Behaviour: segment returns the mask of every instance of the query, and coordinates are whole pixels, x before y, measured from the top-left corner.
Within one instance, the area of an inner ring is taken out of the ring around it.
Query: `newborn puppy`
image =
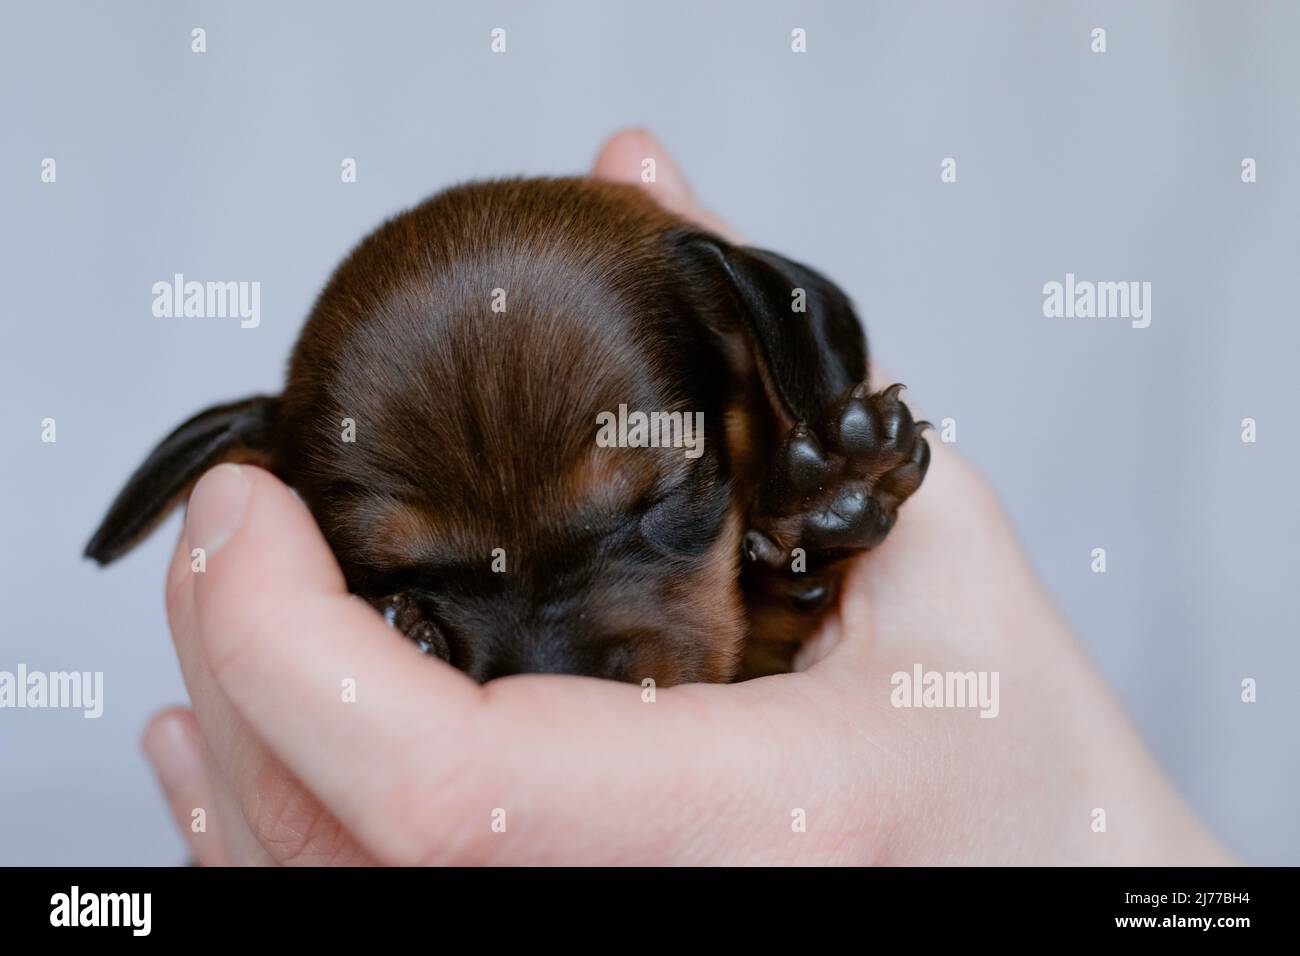
[[[785,671],[834,599],[844,560],[881,542],[927,471],[929,448],[894,386],[872,393],[867,384],[867,351],[860,323],[844,293],[823,275],[775,254],[731,244],[661,209],[639,188],[576,178],[472,184],[447,191],[379,227],[339,266],[321,294],[294,349],[282,395],[254,397],[202,411],[166,437],[128,481],[86,548],[86,555],[105,565],[131,548],[208,468],[222,461],[255,462],[299,491],[340,563],[351,591],[371,601],[401,633],[480,681],[523,672],[572,673],[637,682],[726,681]]]

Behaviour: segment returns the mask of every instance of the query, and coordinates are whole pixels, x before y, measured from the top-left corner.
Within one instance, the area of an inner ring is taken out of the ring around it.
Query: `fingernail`
[[[209,558],[219,551],[239,527],[242,521],[251,487],[248,477],[238,465],[225,463],[209,471],[200,479],[190,498],[186,520],[187,542],[190,548],[202,548]]]
[[[202,770],[201,759],[185,729],[181,718],[173,714],[154,719],[148,728],[142,742],[142,747],[164,790],[169,793],[182,792]]]

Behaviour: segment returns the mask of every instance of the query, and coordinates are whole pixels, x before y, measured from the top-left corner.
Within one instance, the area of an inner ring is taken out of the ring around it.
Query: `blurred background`
[[[1300,581],[1297,274],[1300,197],[1300,7],[1290,3],[798,3],[756,2],[159,3],[12,2],[0,16],[0,501],[0,669],[104,671],[105,712],[97,721],[70,710],[0,710],[0,864],[174,864],[186,856],[137,743],[149,714],[186,696],[166,630],[162,582],[180,518],[106,573],[78,557],[115,491],[156,440],[201,406],[279,387],[290,347],[317,291],[341,256],[379,221],[447,185],[475,177],[583,172],[606,135],[626,125],[647,125],[679,159],[704,201],[756,242],[817,266],[848,289],[865,317],[875,353],[931,419],[954,418],[958,447],[992,477],[1048,587],[1163,766],[1196,811],[1230,848],[1250,863],[1300,863],[1297,585]],[[1042,286],[1070,272],[1082,279],[1152,282],[1152,324],[1044,318]],[[243,330],[236,319],[155,319],[150,287],[173,277],[261,282],[261,326]],[[1241,702],[1242,679],[1258,681],[1258,702]],[[490,52],[491,30],[506,30],[506,53]],[[57,443],[40,441],[44,418],[57,420]],[[1096,547],[1107,549],[1107,573],[1090,570]],[[1258,442],[1240,440],[1245,417],[1257,421]],[[344,158],[356,160],[357,182],[340,182]],[[793,29],[806,30],[807,53],[791,52]],[[944,159],[956,159],[957,182],[940,182]],[[206,30],[206,53],[191,52],[193,28]],[[1242,183],[1245,157],[1256,160],[1258,182]],[[56,160],[57,182],[42,183],[43,159]],[[1106,52],[1092,52],[1094,28],[1106,30]]]

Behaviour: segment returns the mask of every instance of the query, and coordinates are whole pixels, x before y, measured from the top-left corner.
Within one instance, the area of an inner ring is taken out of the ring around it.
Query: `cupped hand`
[[[417,651],[344,587],[343,577],[309,512],[282,483],[253,466],[222,465],[205,475],[194,491],[168,579],[168,618],[193,707],[158,714],[144,735],[147,752],[191,851],[202,864],[671,863],[1227,863],[1227,859],[1168,785],[1042,591],[993,493],[951,447],[934,440],[930,472],[885,543],[852,565],[839,610],[803,655],[803,671],[734,685],[693,685],[646,692],[640,686],[553,675],[514,676],[482,686]],[[649,134],[628,130],[605,144],[592,173],[599,178],[639,183],[643,158],[656,159],[657,182],[644,184],[665,206],[734,239],[724,225],[698,207],[678,168]],[[911,674],[934,672],[997,674],[997,695],[987,706],[913,707],[896,674]],[[204,548],[205,571],[192,570],[195,548]]]

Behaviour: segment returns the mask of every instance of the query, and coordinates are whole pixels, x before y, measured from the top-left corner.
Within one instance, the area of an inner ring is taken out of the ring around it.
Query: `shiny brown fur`
[[[445,192],[378,228],[339,266],[316,303],[292,355],[285,391],[202,412],[168,437],[130,479],[86,550],[103,563],[128,550],[205,469],[221,460],[259,460],[298,490],[318,521],[354,592],[367,597],[419,646],[482,680],[519,672],[570,672],[640,682],[723,681],[789,669],[794,653],[833,599],[843,559],[880,541],[924,473],[929,451],[895,392],[866,391],[866,344],[851,306],[829,279],[778,256],[731,245],[666,212],[635,187],[575,179],[477,183]],[[628,411],[704,413],[703,454],[691,459],[681,447],[603,447],[597,444],[597,415]]]

